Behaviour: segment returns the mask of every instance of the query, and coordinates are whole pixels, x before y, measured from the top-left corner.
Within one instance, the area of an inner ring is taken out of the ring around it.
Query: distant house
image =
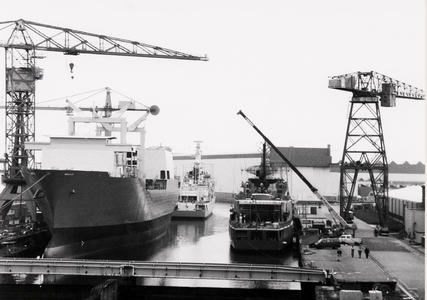
[[[419,162],[417,164],[413,165],[406,162],[402,164],[398,164],[393,161],[389,164],[389,173],[409,174],[424,174],[425,172],[425,166],[423,163]]]

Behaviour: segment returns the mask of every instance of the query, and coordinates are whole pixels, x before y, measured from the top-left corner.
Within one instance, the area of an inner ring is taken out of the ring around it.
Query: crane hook
[[[70,73],[73,73],[74,63],[70,63],[69,65],[70,69]],[[72,75],[71,78],[74,79],[74,75]]]

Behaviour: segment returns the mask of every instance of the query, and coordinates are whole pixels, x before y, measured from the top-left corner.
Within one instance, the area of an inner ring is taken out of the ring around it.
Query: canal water
[[[175,262],[219,263],[261,264],[278,265],[298,267],[298,260],[296,254],[291,248],[278,252],[262,252],[256,251],[246,252],[236,251],[231,247],[229,242],[228,223],[231,205],[228,203],[217,203],[214,208],[213,213],[210,217],[204,220],[184,219],[172,219],[171,225],[168,234],[163,245],[150,255],[144,260],[156,262],[160,261]],[[242,282],[236,281],[229,281],[170,279],[165,280],[155,279],[145,279],[139,283],[143,285],[178,286],[210,286],[234,288],[257,288],[280,289],[298,289],[300,285],[293,283],[279,284],[272,282],[265,283],[257,281]]]
[[[172,219],[168,233],[160,240],[149,246],[140,247],[136,246],[100,256],[96,259],[160,262],[220,263],[263,264],[298,267],[298,260],[296,254],[291,247],[279,252],[261,252],[257,251],[247,252],[234,251],[229,244],[228,226],[230,203],[220,203],[215,204],[213,214],[205,220],[189,219]],[[169,279],[144,278],[137,280],[136,285],[165,286],[221,287],[260,288],[260,284],[264,288],[297,290],[300,285],[293,283],[281,284],[280,286],[273,282],[268,283],[256,281],[241,282],[233,280],[219,280]],[[71,276],[52,276],[23,275],[19,276],[7,275],[1,275],[0,284],[13,282],[18,283],[48,284],[62,282],[67,284],[80,283],[82,278]],[[84,278],[85,281],[92,281],[92,278]]]
[[[202,263],[230,263],[253,264],[271,264],[298,267],[298,261],[291,247],[278,252],[263,252],[259,251],[243,252],[232,249],[229,242],[228,224],[231,204],[227,203],[217,202],[214,208],[212,215],[206,219],[177,218],[173,218],[168,231],[166,235],[159,240],[150,245],[146,245],[142,246],[136,245],[111,252],[103,253],[98,253],[94,258],[98,259],[117,260],[134,260],[154,262],[179,262]]]
[[[229,242],[228,223],[231,205],[228,203],[216,203],[212,215],[208,218],[204,220],[182,219],[173,218],[171,224],[165,244],[157,252],[147,257],[147,260],[152,261],[187,262],[208,263],[234,263],[257,264],[271,264],[298,267],[298,261],[293,252],[292,247],[276,253],[255,251],[247,252],[239,252],[232,249]]]

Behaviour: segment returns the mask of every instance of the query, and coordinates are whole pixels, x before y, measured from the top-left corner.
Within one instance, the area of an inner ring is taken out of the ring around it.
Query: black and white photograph
[[[28,0],[0,2],[0,299],[192,299],[425,300],[425,287],[426,39],[426,3],[422,0],[298,0],[101,0]]]

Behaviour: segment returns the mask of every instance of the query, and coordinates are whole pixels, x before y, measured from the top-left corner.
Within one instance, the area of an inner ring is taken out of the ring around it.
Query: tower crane
[[[387,226],[388,206],[388,165],[384,140],[379,103],[383,107],[396,107],[396,98],[420,100],[425,100],[424,91],[415,87],[376,72],[357,72],[336,76],[329,77],[329,88],[352,92],[346,136],[340,169],[340,215],[347,220],[352,219],[350,210],[359,172],[368,172],[381,228]]]
[[[5,48],[6,64],[6,74],[5,109],[6,113],[5,140],[5,166],[3,182],[7,185],[0,198],[0,202],[5,194],[14,193],[25,184],[20,172],[21,167],[34,166],[34,155],[31,150],[25,150],[24,143],[34,141],[35,137],[35,81],[43,79],[44,71],[36,65],[36,59],[41,57],[36,55],[36,51],[48,51],[61,52],[68,55],[91,54],[138,57],[205,61],[209,59],[205,56],[196,56],[158,46],[152,45],[130,40],[49,25],[19,19],[15,21],[0,22],[0,38],[5,33],[6,39],[0,39],[0,47]]]

